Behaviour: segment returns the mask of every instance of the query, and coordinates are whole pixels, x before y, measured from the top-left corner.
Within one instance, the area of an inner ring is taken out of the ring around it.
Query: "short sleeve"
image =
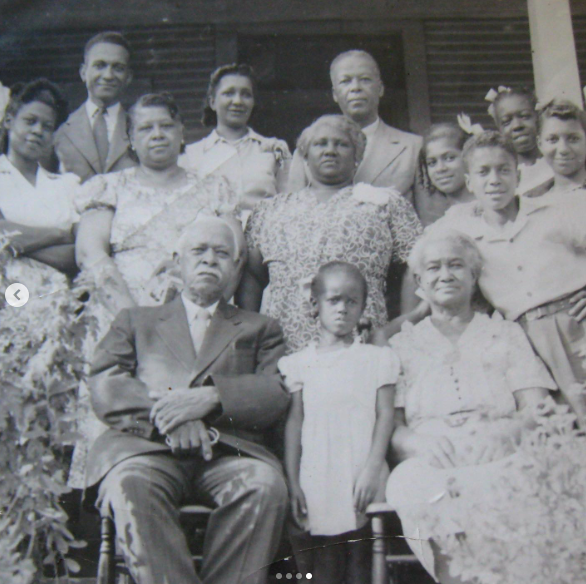
[[[252,213],[246,225],[245,233],[245,237],[248,248],[251,249],[255,248],[262,249],[263,228],[266,223],[266,219],[269,212],[269,203],[270,199],[266,199],[259,202]]]
[[[586,225],[583,218],[586,217],[586,189],[582,188],[565,196],[564,206],[556,209],[556,217],[552,218],[552,223],[559,227],[565,237],[569,238],[571,245],[582,253],[586,250]],[[572,213],[567,211],[572,208]]]
[[[111,180],[111,176],[97,175],[81,185],[78,190],[75,199],[75,205],[77,212],[81,215],[85,212],[94,209],[106,209],[115,210],[117,202],[116,189],[112,187]]]
[[[303,390],[303,382],[300,373],[300,366],[299,359],[297,354],[290,355],[280,358],[278,362],[278,369],[284,379],[286,388],[290,393],[294,393]]]
[[[273,147],[272,148],[276,161],[279,166],[283,166],[284,163],[292,158],[291,153],[287,144],[284,140],[274,139]]]
[[[423,230],[421,223],[411,203],[402,196],[391,192],[388,205],[389,209],[389,224],[393,241],[393,253],[392,260],[396,262],[406,263],[410,252],[415,242],[421,234]]]
[[[377,357],[378,358],[377,369],[377,380],[376,387],[378,388],[384,385],[396,385],[400,370],[400,362],[396,353],[389,347],[376,347],[379,349]]]
[[[507,343],[507,353],[509,361],[506,373],[507,381],[512,392],[525,389],[539,387],[556,391],[557,387],[542,361],[535,354],[522,328],[517,323],[503,321],[504,333]]]
[[[400,408],[404,408],[406,404],[406,396],[409,389],[409,384],[407,372],[410,355],[413,355],[412,347],[413,345],[413,333],[414,325],[408,321],[402,324],[401,332],[393,336],[388,340],[388,344],[397,358],[398,364],[398,373],[395,391],[395,407]]]
[[[76,200],[77,194],[81,188],[79,177],[73,173],[66,173],[60,176],[62,181],[64,181],[65,191],[68,198],[68,205],[70,213],[70,223],[73,224],[79,222],[80,217],[76,209]]]

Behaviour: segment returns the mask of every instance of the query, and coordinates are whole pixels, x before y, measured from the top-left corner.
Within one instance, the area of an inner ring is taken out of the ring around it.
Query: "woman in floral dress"
[[[436,227],[426,232],[413,248],[409,263],[422,292],[431,307],[431,315],[415,325],[407,322],[400,333],[391,338],[390,345],[398,354],[401,364],[395,403],[395,429],[392,439],[394,454],[402,461],[392,472],[387,485],[387,500],[400,517],[407,542],[429,573],[443,584],[459,584],[478,581],[453,575],[451,552],[443,547],[454,539],[463,543],[457,554],[469,555],[473,571],[481,568],[473,562],[487,543],[478,532],[478,507],[483,504],[493,515],[503,510],[503,497],[517,496],[507,481],[519,459],[518,442],[534,425],[535,408],[556,388],[544,365],[534,353],[521,327],[496,315],[492,317],[474,310],[472,299],[483,264],[479,250],[473,240],[456,231]],[[515,545],[526,537],[523,532],[510,531],[502,525],[502,541]],[[495,562],[492,567],[496,576],[504,567]],[[494,582],[524,582],[502,578]]]
[[[177,292],[178,280],[170,269],[175,244],[182,230],[201,213],[219,213],[236,209],[232,190],[219,180],[202,181],[194,174],[179,167],[177,161],[183,145],[183,127],[178,109],[170,93],[143,95],[129,111],[129,134],[131,146],[139,162],[138,166],[115,173],[96,176],[81,187],[75,202],[81,217],[76,247],[76,256],[81,269],[80,285],[88,289],[90,296],[86,309],[95,319],[95,332],[86,339],[85,358],[91,362],[94,346],[106,332],[115,315],[123,308],[139,305],[153,305],[166,302]],[[81,486],[88,445],[106,428],[90,411],[89,403],[85,403],[87,418],[80,427],[86,439],[79,442],[75,452],[70,479],[71,486]],[[82,386],[81,402],[87,402],[87,395]]]
[[[353,185],[353,177],[364,153],[365,137],[358,126],[341,115],[322,116],[301,134],[298,145],[312,179],[311,184],[297,193],[283,193],[262,201],[256,208],[247,224],[246,233],[249,250],[249,259],[237,298],[243,307],[258,311],[264,289],[270,282],[271,292],[264,308],[267,314],[279,320],[284,331],[289,351],[299,350],[316,338],[318,329],[309,307],[309,283],[321,265],[333,260],[342,260],[356,265],[366,277],[369,287],[369,295],[365,315],[373,326],[382,326],[387,320],[385,286],[390,265],[394,262],[404,263],[411,248],[421,231],[421,225],[410,203],[391,189],[378,188],[363,184]],[[403,300],[409,303],[408,291],[404,291]]]

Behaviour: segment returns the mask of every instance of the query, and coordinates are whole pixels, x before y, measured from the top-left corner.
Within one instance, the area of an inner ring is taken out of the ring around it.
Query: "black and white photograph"
[[[102,0],[0,0],[0,584],[586,584],[586,0]]]

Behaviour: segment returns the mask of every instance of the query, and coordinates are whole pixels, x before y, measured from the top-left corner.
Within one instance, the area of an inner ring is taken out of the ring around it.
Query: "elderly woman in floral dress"
[[[312,180],[309,186],[296,193],[283,193],[261,201],[251,216],[246,229],[246,235],[249,247],[249,259],[237,297],[244,308],[259,310],[263,290],[270,282],[271,292],[265,307],[267,314],[279,320],[283,328],[289,351],[300,350],[316,337],[319,328],[309,312],[309,283],[321,265],[333,260],[343,260],[357,266],[365,276],[370,287],[365,315],[375,327],[386,323],[385,285],[391,263],[404,263],[411,248],[421,231],[421,225],[411,205],[396,191],[363,184],[353,185],[354,173],[364,154],[365,136],[355,123],[340,115],[328,115],[320,118],[300,135],[298,146]],[[413,300],[406,286],[403,298],[405,307]]]
[[[468,527],[475,518],[475,506],[495,494],[494,509],[498,509],[499,485],[509,472],[519,438],[533,424],[532,409],[548,396],[548,390],[557,389],[542,363],[537,359],[521,327],[515,323],[474,311],[471,304],[482,264],[480,253],[473,240],[456,231],[431,228],[414,246],[409,261],[417,282],[431,308],[431,315],[416,325],[405,324],[401,333],[391,338],[390,343],[400,357],[401,373],[397,387],[396,410],[396,429],[391,440],[394,450],[403,462],[392,471],[387,487],[387,500],[400,516],[407,541],[430,574],[443,584],[462,582],[450,573],[451,559],[440,545],[441,538],[454,535],[464,538],[473,557],[476,545],[484,545]],[[449,499],[457,498],[459,514],[450,513]]]
[[[91,296],[85,310],[96,319],[96,331],[86,339],[86,359],[91,360],[96,342],[104,335],[112,321],[121,309],[138,305],[155,305],[167,302],[176,291],[178,281],[171,270],[174,247],[181,231],[201,213],[220,212],[235,208],[235,197],[232,191],[219,179],[201,180],[197,175],[178,166],[178,158],[183,147],[183,125],[177,105],[169,93],[143,95],[130,110],[128,116],[128,128],[131,147],[138,160],[138,166],[115,173],[95,176],[81,187],[76,200],[81,219],[76,245],[76,257],[82,271],[81,281],[89,290]],[[82,427],[87,439],[79,442],[74,455],[70,483],[73,487],[82,485],[87,447],[106,427],[95,417],[88,407],[87,419]],[[82,390],[82,404],[87,396]]]

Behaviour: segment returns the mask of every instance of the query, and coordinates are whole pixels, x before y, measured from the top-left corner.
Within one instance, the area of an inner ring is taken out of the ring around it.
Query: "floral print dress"
[[[80,216],[95,209],[108,209],[114,212],[110,237],[111,255],[135,302],[142,307],[165,303],[168,299],[168,293],[177,283],[170,266],[175,245],[183,229],[202,212],[210,214],[236,209],[235,195],[222,179],[211,178],[204,181],[189,171],[185,185],[174,188],[149,187],[142,184],[137,177],[137,166],[119,172],[96,176],[80,187],[75,200]],[[79,398],[81,439],[77,443],[70,472],[69,485],[79,488],[83,486],[87,453],[94,440],[107,428],[93,413],[89,404],[89,393],[86,386],[82,384]],[[95,346],[106,333],[118,310],[98,288],[90,287],[90,299],[85,308],[86,313],[94,319],[94,331],[86,339],[84,345],[84,358],[91,363]]]
[[[351,263],[359,268],[367,280],[369,291],[365,315],[375,327],[386,323],[385,284],[389,267],[392,262],[405,262],[410,251],[422,228],[411,204],[395,191],[362,184],[342,188],[326,202],[320,202],[308,188],[295,193],[280,194],[260,202],[248,222],[245,235],[250,248],[258,248],[269,271],[270,295],[264,306],[265,313],[278,320],[283,328],[289,352],[300,350],[317,338],[318,329],[316,321],[310,315],[308,285],[320,266],[330,261],[339,260]]]

